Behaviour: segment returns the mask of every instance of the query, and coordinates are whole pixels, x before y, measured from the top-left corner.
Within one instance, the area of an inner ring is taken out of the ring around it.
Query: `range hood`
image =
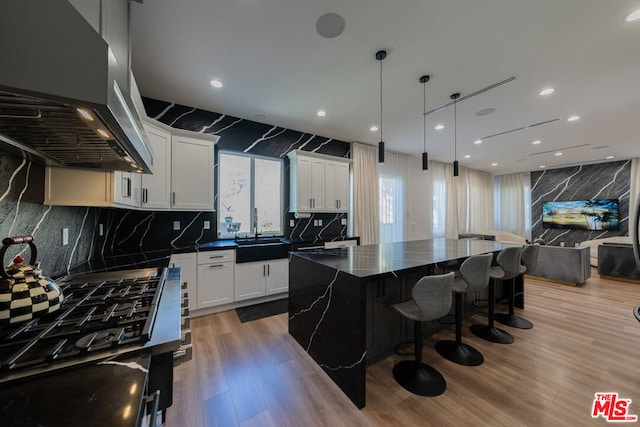
[[[0,145],[2,149],[11,147],[47,160],[45,163],[62,166],[152,172],[152,152],[131,96],[131,82],[129,44],[129,1],[123,0],[93,1],[75,0],[83,15],[68,0],[12,0],[0,2],[0,49],[3,59],[0,69],[0,141],[10,145]]]

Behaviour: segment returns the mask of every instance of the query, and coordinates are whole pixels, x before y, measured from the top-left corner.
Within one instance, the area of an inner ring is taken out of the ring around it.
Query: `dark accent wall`
[[[66,274],[69,269],[86,261],[92,252],[97,221],[98,209],[92,208],[52,206],[43,205],[44,195],[44,166],[34,163],[27,158],[21,158],[0,150],[0,238],[23,235],[33,235],[37,251],[37,258],[45,275],[55,277]],[[3,266],[9,265],[18,252],[29,262],[30,252],[26,244],[10,248],[3,261]],[[62,228],[69,228],[69,244],[62,247]]]
[[[297,149],[345,158],[350,158],[350,144],[346,142],[200,109],[148,98],[143,98],[147,116],[175,128],[221,136],[215,147],[215,168],[218,162],[219,150],[248,153],[266,157],[284,159],[284,192],[283,196],[285,216],[283,226],[284,235],[295,241],[331,240],[346,236],[346,214],[315,214],[308,218],[297,219],[289,212],[289,161],[286,153]],[[146,212],[117,209],[102,209],[99,221],[105,225],[105,237],[99,239],[97,255],[107,255],[113,252],[127,252],[132,250],[177,247],[217,240],[218,212]],[[182,231],[173,231],[172,223],[177,220],[181,222]],[[205,231],[202,226],[204,220],[211,221],[211,229]],[[313,225],[318,218],[322,220],[322,226]],[[215,201],[217,202],[217,173],[215,173],[216,185]]]
[[[567,246],[573,246],[577,243],[588,240],[607,237],[628,235],[631,160],[564,168],[531,172],[532,228],[532,234],[533,240],[541,236],[548,244],[559,245],[561,241]],[[542,225],[542,202],[558,200],[607,199],[615,199],[619,199],[620,216],[619,221],[620,229],[616,231],[608,230],[594,231],[580,230],[544,229]]]

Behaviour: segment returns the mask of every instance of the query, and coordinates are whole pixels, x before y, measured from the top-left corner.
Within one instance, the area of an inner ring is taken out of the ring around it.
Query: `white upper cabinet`
[[[214,211],[214,191],[214,143],[211,136],[198,138],[179,134],[172,134],[172,160],[171,164],[172,174],[171,184],[172,200],[171,209],[178,210]]]
[[[290,212],[310,213],[317,212],[347,212],[349,207],[349,170],[350,160],[335,157],[301,151],[294,151],[287,154],[290,159]]]
[[[170,207],[171,163],[171,134],[166,130],[152,125],[148,123],[144,123],[144,128],[153,151],[153,174],[142,174],[141,180],[136,197],[141,208],[152,210],[168,210]]]
[[[213,211],[213,173],[214,168],[213,159],[214,144],[218,137],[214,135],[210,135],[172,129],[158,122],[149,123],[150,119],[143,123],[153,152],[153,174],[140,174],[131,172],[68,168],[47,167],[45,187],[45,204],[73,206],[109,206],[149,210]]]

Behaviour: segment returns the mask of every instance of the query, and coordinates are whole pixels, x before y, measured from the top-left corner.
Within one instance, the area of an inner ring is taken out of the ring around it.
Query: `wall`
[[[561,241],[567,246],[573,246],[577,243],[587,240],[628,234],[628,226],[631,160],[564,168],[531,172],[531,186],[532,238],[542,237],[548,244],[559,245]],[[583,230],[544,229],[542,225],[542,202],[558,200],[605,199],[615,199],[619,199],[620,215],[619,222],[620,226],[618,231],[608,230],[593,231]]]
[[[33,235],[38,254],[37,258],[45,275],[55,277],[65,274],[68,269],[86,261],[93,249],[93,241],[96,230],[96,219],[99,211],[94,208],[77,208],[43,205],[44,193],[44,167],[25,158],[16,157],[15,155],[0,151],[0,219],[0,237],[27,235]],[[4,266],[10,264],[14,256],[19,252],[28,262],[30,257],[28,245],[21,245],[10,248],[3,261]],[[61,231],[63,227],[69,227],[69,245],[61,246]]]
[[[216,144],[215,164],[217,164],[219,150],[242,152],[284,160],[284,207],[285,211],[284,234],[295,241],[331,240],[347,234],[347,226],[340,224],[347,214],[313,214],[311,218],[297,219],[289,212],[289,161],[286,153],[296,149],[346,158],[350,157],[350,144],[346,142],[208,111],[148,98],[143,98],[147,116],[175,128],[219,135],[220,139]],[[142,212],[108,209],[102,211],[100,219],[106,226],[105,239],[100,239],[100,253],[125,252],[140,248],[149,249],[164,247],[174,247],[215,240],[217,235],[217,212]],[[173,220],[179,220],[183,229],[177,232],[172,230]],[[203,220],[211,221],[211,230],[203,230]],[[322,226],[313,226],[316,219],[322,219]],[[217,183],[215,198],[217,203]]]

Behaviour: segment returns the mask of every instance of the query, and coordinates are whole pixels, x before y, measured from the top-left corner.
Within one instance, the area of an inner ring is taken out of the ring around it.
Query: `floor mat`
[[[239,318],[242,323],[259,319],[283,313],[288,312],[288,298],[277,300],[239,308],[235,309]]]

